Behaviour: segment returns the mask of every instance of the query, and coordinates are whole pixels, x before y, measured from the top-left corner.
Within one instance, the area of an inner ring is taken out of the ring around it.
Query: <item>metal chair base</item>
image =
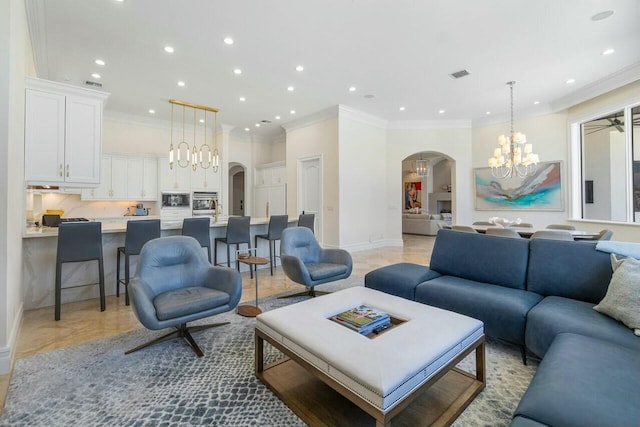
[[[187,328],[186,323],[175,326],[176,330],[160,337],[138,346],[125,352],[125,355],[132,353],[150,346],[164,341],[178,337],[183,338],[191,347],[198,357],[203,357],[204,354],[190,333],[221,326],[229,324],[231,322],[223,322],[214,324],[200,325],[188,327]]]
[[[278,297],[278,299],[283,299],[302,296],[308,296],[312,298],[317,296],[326,295],[324,294],[329,294],[332,292],[320,291],[315,291],[315,287],[308,287],[307,290],[297,293],[289,295]]]

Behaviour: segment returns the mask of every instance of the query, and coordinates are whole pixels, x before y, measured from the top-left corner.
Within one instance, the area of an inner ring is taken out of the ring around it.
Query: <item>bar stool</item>
[[[207,248],[209,264],[211,261],[211,251],[210,228],[210,221],[209,217],[200,217],[196,218],[183,218],[182,235],[193,237],[200,243],[201,247],[205,247]]]
[[[139,255],[145,243],[153,239],[160,237],[160,220],[129,220],[127,226],[125,240],[125,246],[117,248],[116,295],[118,298],[120,294],[120,284],[123,284],[125,288],[125,303],[128,307],[130,303],[128,291],[128,286],[130,278],[130,256]],[[120,276],[121,252],[125,258],[125,278],[121,280]]]
[[[288,215],[274,215],[270,217],[268,229],[268,234],[255,235],[255,247],[257,250],[258,244],[258,238],[268,240],[269,246],[269,255],[271,274],[273,277],[273,268],[275,264],[276,257],[275,252],[275,244],[276,240],[280,240],[282,232],[288,226]]]
[[[214,265],[218,265],[217,260],[217,252],[218,242],[226,244],[227,252],[227,266],[230,267],[230,251],[229,247],[232,243],[236,245],[236,253],[241,243],[246,243],[248,248],[250,247],[250,216],[243,216],[241,217],[229,217],[225,237],[219,237],[214,239],[214,243],[215,247],[214,252]],[[236,267],[239,272],[239,262],[236,258]],[[253,278],[253,272],[250,268],[251,276]]]
[[[98,264],[100,299],[101,312],[105,310],[105,298],[104,275],[101,222],[70,222],[60,224],[58,230],[57,252],[56,261],[55,296],[55,321],[60,320],[61,304],[62,278],[62,263],[83,262],[97,260]],[[96,283],[66,287],[65,289],[93,285]]]
[[[298,227],[305,227],[309,228],[314,233],[315,214],[306,214],[302,213],[299,217],[298,222]]]

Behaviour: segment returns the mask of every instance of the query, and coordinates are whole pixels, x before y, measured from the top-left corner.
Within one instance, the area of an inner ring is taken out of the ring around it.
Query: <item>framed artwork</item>
[[[499,179],[493,177],[489,167],[474,169],[475,189],[475,210],[527,210],[550,211],[564,211],[561,170],[563,165],[560,161],[539,163],[535,174],[522,178],[518,177]]]
[[[421,208],[421,184],[420,180],[415,182],[405,182],[404,187],[404,209],[407,210],[415,208]]]

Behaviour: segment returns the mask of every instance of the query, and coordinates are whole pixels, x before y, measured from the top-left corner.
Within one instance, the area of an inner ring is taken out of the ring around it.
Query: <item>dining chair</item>
[[[230,267],[230,244],[236,244],[236,254],[238,251],[239,245],[244,243],[247,244],[247,249],[249,249],[251,241],[250,234],[250,216],[242,216],[240,217],[229,217],[225,237],[218,237],[214,239],[214,265],[218,265],[218,252],[217,250],[219,242],[226,245],[227,259],[227,267]],[[236,268],[239,272],[240,270],[239,262],[236,255]],[[253,278],[253,270],[250,268],[250,274]]]
[[[488,227],[485,234],[498,236],[510,238],[518,238],[518,239],[522,238],[519,233],[514,230],[507,228],[494,227],[490,227],[489,229]]]
[[[533,233],[530,238],[533,239],[541,238],[544,239],[560,240],[569,241],[573,241],[574,239],[572,235],[569,231],[563,230],[557,230],[550,229],[552,230],[540,230]]]
[[[533,228],[533,225],[530,223],[520,223],[518,224],[512,224],[507,226],[507,227],[511,227],[528,228]]]
[[[273,270],[277,256],[275,252],[276,246],[276,241],[280,240],[283,231],[288,225],[288,215],[271,215],[269,222],[267,234],[255,235],[255,248],[258,248],[258,239],[263,239],[268,241],[269,247],[270,271],[273,277]]]
[[[576,230],[575,226],[571,225],[559,224],[551,224],[546,226],[546,229],[561,230]]]
[[[475,221],[477,222],[473,222],[472,225],[493,226],[495,226],[495,224],[489,221]]]
[[[305,227],[311,229],[312,232],[314,232],[315,214],[306,214],[302,213],[299,217],[297,226],[300,227]]]
[[[450,228],[452,228],[452,230],[460,231],[464,232],[477,233],[477,232],[474,228],[470,226],[454,225]]]
[[[200,243],[201,247],[206,248],[209,262],[211,263],[211,251],[210,228],[211,221],[209,216],[200,216],[202,217],[187,218],[183,218],[182,235],[193,237]]]

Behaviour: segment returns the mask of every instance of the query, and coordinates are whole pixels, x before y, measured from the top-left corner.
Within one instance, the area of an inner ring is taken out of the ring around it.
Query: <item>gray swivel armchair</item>
[[[184,338],[200,358],[204,354],[190,333],[230,323],[229,322],[188,327],[186,323],[235,309],[240,299],[242,284],[240,274],[232,268],[212,266],[195,238],[187,236],[171,236],[152,240],[145,244],[141,252],[136,274],[129,284],[129,290],[133,311],[141,323],[148,329],[155,330],[175,327],[174,331],[125,352],[129,354],[154,344],[176,337]]]
[[[327,292],[315,292],[315,286],[321,284],[347,278],[351,274],[353,266],[351,255],[347,251],[340,249],[324,249],[320,247],[312,231],[306,227],[293,227],[283,230],[281,241],[281,259],[282,267],[287,277],[293,281],[307,287],[307,291],[287,296],[285,298],[304,295],[314,297]]]

